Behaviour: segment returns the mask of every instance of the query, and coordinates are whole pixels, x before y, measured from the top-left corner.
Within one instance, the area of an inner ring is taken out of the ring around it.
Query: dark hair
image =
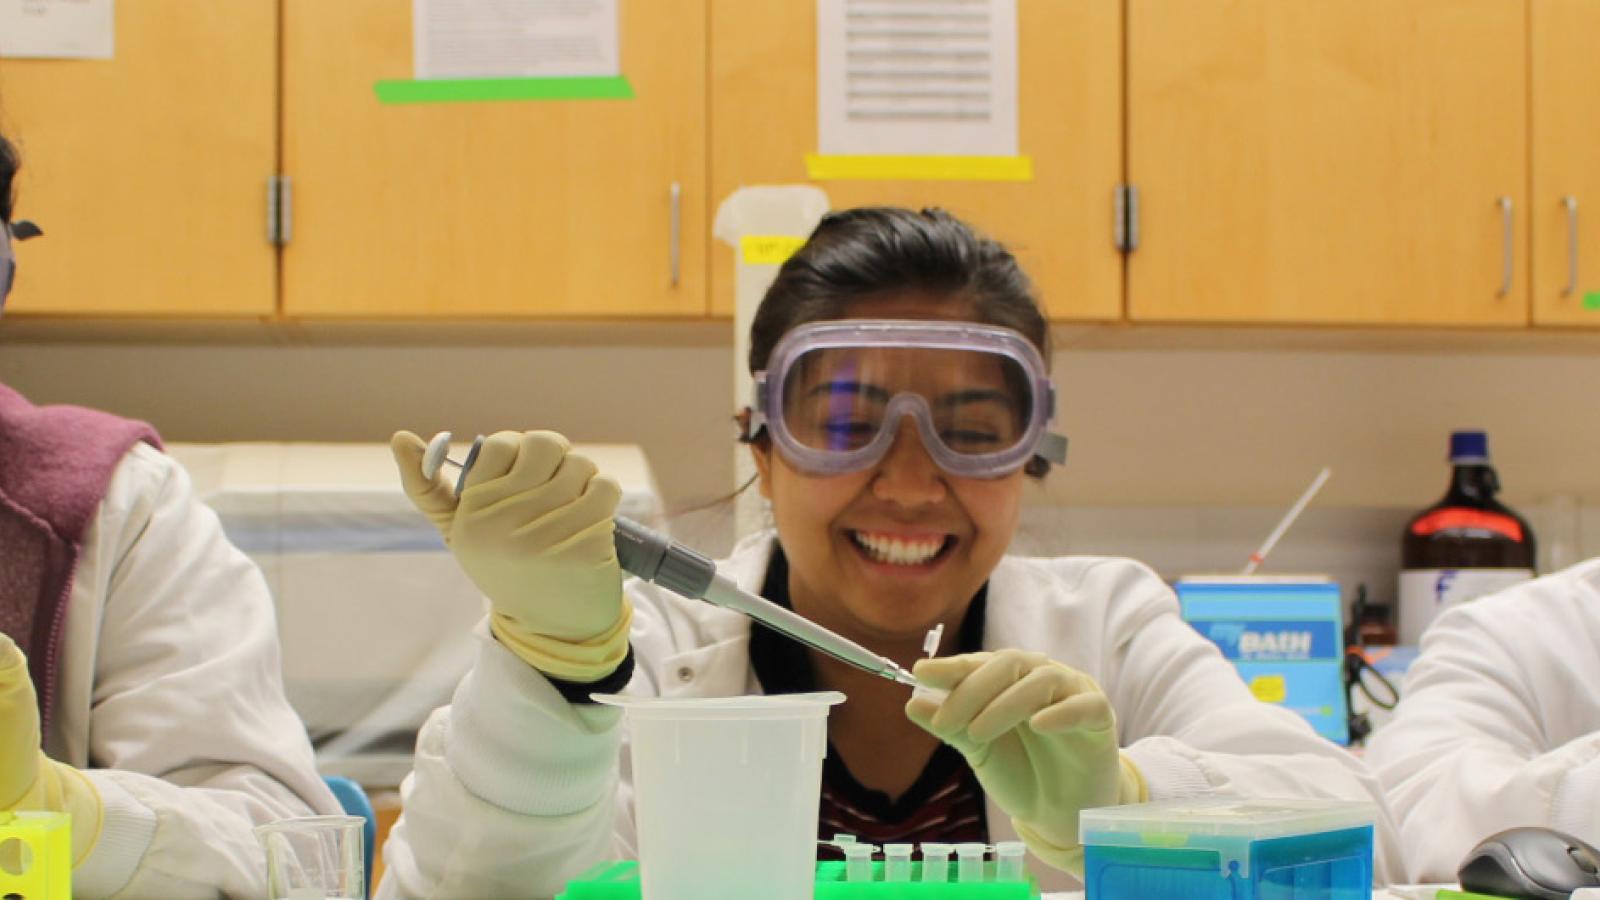
[[[756,311],[751,327],[748,363],[751,373],[765,369],[775,345],[790,329],[812,322],[848,318],[852,303],[909,290],[940,298],[958,297],[969,301],[975,322],[1012,328],[1034,344],[1049,364],[1049,328],[1029,280],[1008,249],[942,210],[933,208],[862,207],[826,214],[801,248],[783,264]],[[1025,470],[1038,477],[1048,470],[1048,462],[1034,457]]]
[[[1027,337],[1048,361],[1048,327],[1030,283],[1012,255],[1003,246],[940,209],[913,210],[893,207],[864,207],[825,214],[804,245],[782,265],[754,315],[748,363],[751,373],[764,369],[775,345],[790,329],[809,322],[847,318],[851,303],[906,290],[919,290],[938,297],[963,297],[971,302],[974,321],[1012,328]]]
[[[16,174],[20,167],[20,158],[13,144],[0,134],[0,222],[11,223],[14,204],[13,182]]]

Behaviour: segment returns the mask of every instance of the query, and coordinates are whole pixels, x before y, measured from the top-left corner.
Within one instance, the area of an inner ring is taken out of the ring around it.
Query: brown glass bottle
[[[1459,431],[1451,434],[1452,479],[1444,498],[1410,518],[1403,535],[1400,598],[1400,636],[1402,643],[1417,643],[1423,630],[1442,607],[1481,596],[1534,576],[1536,552],[1535,536],[1526,519],[1496,499],[1500,484],[1489,459],[1486,434],[1479,431]]]

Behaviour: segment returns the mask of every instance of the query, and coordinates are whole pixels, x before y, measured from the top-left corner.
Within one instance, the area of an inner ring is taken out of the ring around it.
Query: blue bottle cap
[[[1479,430],[1462,430],[1451,432],[1449,460],[1454,464],[1483,464],[1489,462],[1486,432]]]

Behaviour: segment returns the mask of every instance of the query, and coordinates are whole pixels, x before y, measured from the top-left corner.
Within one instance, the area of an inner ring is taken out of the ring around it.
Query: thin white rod
[[[1331,475],[1331,468],[1324,467],[1309,486],[1273,530],[1259,549],[1250,556],[1242,573],[1248,575],[1253,574],[1281,537],[1294,522]]]

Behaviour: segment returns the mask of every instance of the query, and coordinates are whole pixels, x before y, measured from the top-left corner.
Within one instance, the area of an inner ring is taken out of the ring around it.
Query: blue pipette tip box
[[[1080,839],[1085,849],[1085,900],[1114,900],[1133,897],[1150,900],[1370,900],[1373,877],[1372,846],[1376,807],[1370,803],[1343,801],[1199,798],[1087,810],[1080,816]]]

